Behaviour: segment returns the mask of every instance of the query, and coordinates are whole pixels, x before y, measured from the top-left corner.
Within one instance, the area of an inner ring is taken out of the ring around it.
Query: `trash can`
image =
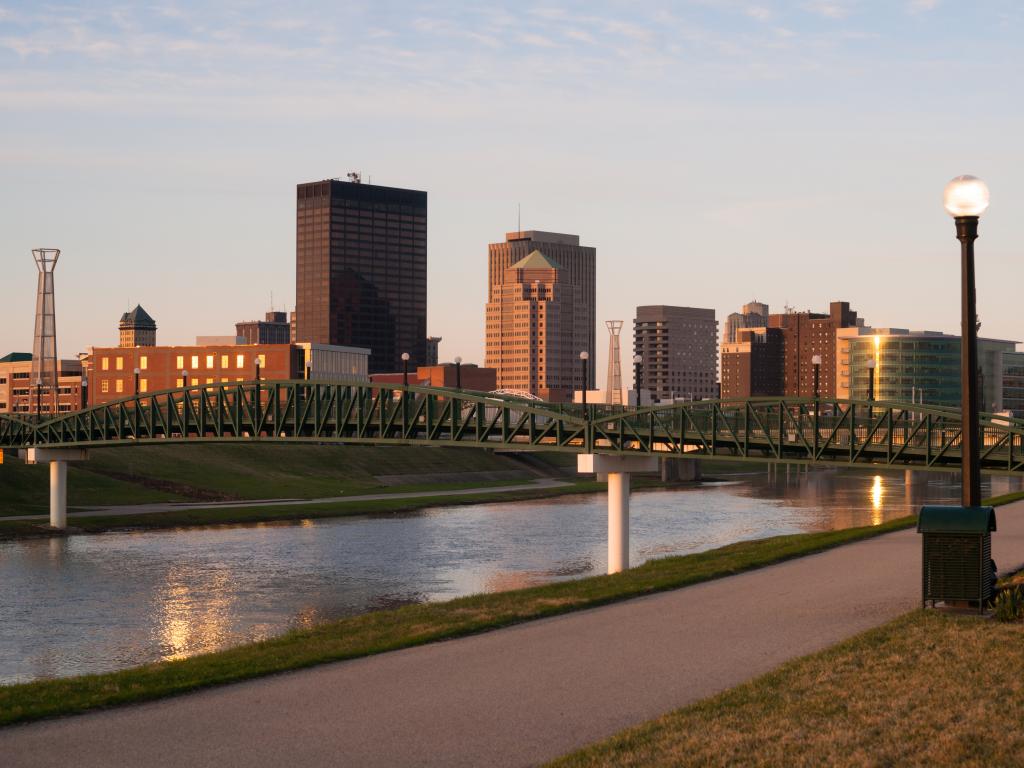
[[[979,612],[983,611],[987,601],[991,599],[994,588],[991,560],[991,533],[997,529],[994,507],[933,506],[922,506],[918,520],[917,530],[922,536],[923,543],[922,558],[923,577],[922,588],[922,604],[926,606],[930,600],[933,607],[937,601],[962,601],[977,602]]]

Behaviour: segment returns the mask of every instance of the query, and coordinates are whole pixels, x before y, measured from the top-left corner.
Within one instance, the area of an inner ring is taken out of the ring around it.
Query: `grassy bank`
[[[486,450],[462,448],[391,447],[242,443],[238,444],[149,445],[91,450],[89,461],[69,464],[68,483],[70,507],[109,506],[167,501],[205,501],[324,497],[389,490],[380,477],[409,477],[408,484],[421,485],[439,475],[522,472],[524,467],[513,459]],[[44,514],[48,509],[48,466],[28,466],[11,456],[0,467],[0,515]]]
[[[607,766],[863,766],[967,766],[1020,765],[1024,751],[1024,676],[1024,626],[927,611],[917,611],[817,654],[785,664],[773,672],[711,698],[669,714],[552,763],[560,768]]]
[[[573,611],[718,578],[913,525],[913,518],[904,518],[878,526],[771,538],[735,544],[703,553],[654,560],[620,574],[582,579],[515,591],[472,596],[441,603],[428,603],[366,614],[291,633],[262,642],[182,660],[153,664],[113,673],[43,681],[0,688],[0,725],[168,696],[201,688],[344,659],[349,659],[493,629],[520,622]]]
[[[591,481],[580,481],[558,487],[532,488],[497,493],[484,491],[457,495],[431,495],[429,489],[424,489],[424,495],[413,498],[405,498],[301,504],[197,508],[147,514],[78,516],[69,519],[69,533],[97,533],[110,531],[277,522],[342,517],[356,515],[410,512],[431,507],[529,500],[603,491],[605,484]],[[0,519],[0,539],[54,534],[47,522],[13,521]],[[395,492],[406,492],[409,488],[397,487],[388,490]],[[469,487],[482,488],[495,483],[480,483]]]

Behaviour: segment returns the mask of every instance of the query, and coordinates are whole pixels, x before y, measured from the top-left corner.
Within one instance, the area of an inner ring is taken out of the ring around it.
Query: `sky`
[[[866,0],[634,2],[290,2],[14,4],[0,2],[0,353],[31,350],[36,279],[32,247],[62,248],[55,280],[59,355],[70,358],[90,345],[116,345],[119,315],[139,302],[157,319],[159,343],[191,343],[194,336],[231,334],[235,323],[295,303],[295,184],[360,171],[367,182],[428,191],[428,333],[442,337],[440,358],[482,362],[488,245],[516,228],[518,206],[523,228],[575,233],[597,250],[599,382],[606,366],[605,319],[631,320],[638,304],[714,307],[720,323],[747,300],[824,312],[830,300],[848,300],[870,325],[959,332],[959,249],[940,197],[948,179],[967,172],[987,180],[993,198],[976,248],[981,335],[1024,340],[1019,304],[1024,273],[1024,105],[1022,98],[1024,7],[1013,0],[965,3],[948,0]]]

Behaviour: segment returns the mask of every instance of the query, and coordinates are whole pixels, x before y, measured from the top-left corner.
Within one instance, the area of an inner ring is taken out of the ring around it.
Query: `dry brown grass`
[[[787,664],[771,674],[628,731],[555,762],[559,766],[1024,766],[1024,625],[918,611],[823,652]]]

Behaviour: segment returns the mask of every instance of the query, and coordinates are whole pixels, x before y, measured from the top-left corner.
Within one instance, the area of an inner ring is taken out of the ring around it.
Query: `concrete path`
[[[920,538],[914,531],[903,531],[718,581],[476,636],[273,677],[138,706],[0,730],[0,755],[5,766],[264,766],[515,766],[536,764],[752,678],[790,659],[821,649],[918,606],[920,585]],[[994,536],[994,556],[1003,570],[1024,563],[1024,503],[998,509],[999,532]]]
[[[541,479],[523,483],[509,485],[447,490],[384,493],[301,499],[275,499],[216,502],[166,502],[81,509],[68,513],[69,518],[88,516],[118,516],[159,513],[192,509],[239,508],[270,506],[286,506],[397,499],[405,499],[440,496],[458,496],[553,488],[571,485],[567,482],[550,479]],[[0,520],[48,520],[48,514],[34,515],[0,516]]]

